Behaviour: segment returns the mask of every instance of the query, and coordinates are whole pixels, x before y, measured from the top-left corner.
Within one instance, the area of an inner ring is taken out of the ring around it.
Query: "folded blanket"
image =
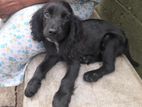
[[[4,25],[0,30],[0,87],[5,87],[18,85],[23,82],[24,75],[26,66],[27,64],[33,56],[42,52],[45,51],[45,50],[42,43],[37,42],[32,39],[31,31],[29,21],[30,23],[31,18],[35,11],[43,6],[41,3],[40,5],[36,5],[28,7],[19,11],[13,15],[6,21]],[[90,1],[91,2],[77,3],[71,4],[75,14],[79,16],[81,19],[85,19],[90,17],[92,14],[94,10],[94,3]]]

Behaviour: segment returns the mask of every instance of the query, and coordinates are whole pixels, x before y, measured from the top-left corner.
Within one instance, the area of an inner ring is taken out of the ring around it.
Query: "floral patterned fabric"
[[[6,23],[0,28],[0,87],[16,86],[23,82],[24,74],[26,66],[32,57],[44,51],[45,51],[42,42],[40,43],[32,40],[31,32],[29,22],[34,12],[42,6],[42,4],[38,5],[36,5],[28,7],[19,11],[10,17]],[[89,18],[93,11],[94,7],[94,3],[92,2],[86,2],[82,3],[71,3],[71,5],[76,15],[83,19]]]

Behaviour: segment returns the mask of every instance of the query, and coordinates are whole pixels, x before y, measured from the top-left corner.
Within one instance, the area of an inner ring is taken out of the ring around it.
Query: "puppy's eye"
[[[64,19],[68,19],[70,17],[66,14],[62,14],[61,17]]]
[[[45,18],[49,18],[50,16],[51,15],[47,12],[45,12],[44,15]]]
[[[69,19],[69,16],[65,16],[64,19]]]

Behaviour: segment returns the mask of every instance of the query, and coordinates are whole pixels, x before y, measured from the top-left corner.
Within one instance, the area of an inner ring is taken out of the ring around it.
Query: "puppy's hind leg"
[[[84,74],[84,80],[88,82],[94,82],[96,81],[105,75],[110,73],[114,71],[115,67],[115,63],[116,55],[117,57],[118,53],[122,53],[118,51],[120,50],[119,48],[119,44],[120,44],[118,39],[116,38],[110,38],[109,41],[108,39],[106,43],[105,41],[105,45],[103,46],[105,46],[102,52],[102,57],[103,65],[98,69],[90,71]]]

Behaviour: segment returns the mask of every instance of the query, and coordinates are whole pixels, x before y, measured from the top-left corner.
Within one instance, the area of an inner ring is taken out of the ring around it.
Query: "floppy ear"
[[[69,36],[71,40],[76,40],[80,39],[80,35],[82,35],[82,31],[81,28],[82,30],[82,25],[81,21],[77,16],[73,15],[71,18],[71,26]]]
[[[36,12],[35,13],[32,17],[32,19],[30,23],[31,24],[31,28],[32,32],[31,32],[33,36],[33,39],[37,41],[41,41],[43,38],[43,8],[40,9]]]

